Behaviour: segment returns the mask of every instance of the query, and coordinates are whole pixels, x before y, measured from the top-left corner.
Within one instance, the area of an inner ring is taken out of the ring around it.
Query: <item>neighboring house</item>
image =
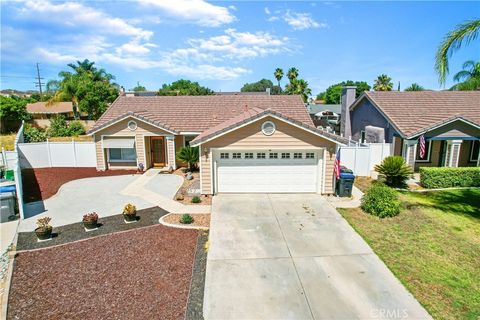
[[[307,104],[307,110],[311,117],[314,123],[315,127],[330,128],[334,132],[338,134],[340,129],[341,105],[331,104]]]
[[[32,120],[34,125],[41,127],[48,127],[50,124],[50,119],[54,116],[61,114],[61,115],[65,116],[66,120],[74,120],[74,114],[72,106],[72,102],[57,102],[47,106],[47,102],[34,102],[26,105],[27,112],[32,115]],[[80,119],[83,125],[87,128],[93,127],[94,121],[92,120],[87,120],[87,115],[81,115]]]
[[[344,136],[360,142],[385,142],[393,144],[394,154],[403,156],[408,164],[416,170],[420,167],[427,166],[439,167],[444,166],[479,166],[480,128],[480,91],[434,91],[400,92],[396,91],[382,92],[365,92],[356,101],[354,97],[355,87],[345,87],[342,96],[342,118],[348,108],[349,112],[344,123],[342,120],[342,131]],[[420,157],[419,137],[423,135],[426,141],[424,158]]]
[[[333,193],[333,170],[337,146],[347,143],[346,139],[315,128],[300,96],[274,95],[212,95],[208,96],[187,96],[119,97],[89,131],[96,143],[97,169],[135,168],[141,163],[147,169],[151,167],[162,167],[175,169],[183,164],[177,160],[175,155],[184,145],[199,146],[200,185],[202,194],[214,194],[218,192],[307,192],[328,194]]]

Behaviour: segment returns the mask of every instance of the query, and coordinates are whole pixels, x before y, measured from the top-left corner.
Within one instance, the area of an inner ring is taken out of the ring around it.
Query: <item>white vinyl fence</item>
[[[20,166],[23,168],[37,168],[60,167],[96,167],[96,163],[95,142],[77,142],[73,141],[69,142],[48,142],[32,143],[19,143],[18,147]]]
[[[9,170],[13,170],[16,168],[18,160],[18,156],[16,151],[7,151],[2,148],[2,152],[0,160],[0,166],[4,166],[5,168]]]
[[[392,144],[386,143],[371,143],[367,144],[362,144],[354,146],[341,147],[340,156],[340,164],[352,170],[356,176],[370,176],[376,165],[381,163],[383,159],[393,154],[393,149]]]

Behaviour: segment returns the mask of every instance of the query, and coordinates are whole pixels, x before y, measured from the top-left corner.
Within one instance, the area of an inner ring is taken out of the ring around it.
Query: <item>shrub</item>
[[[405,163],[404,159],[400,156],[389,156],[384,159],[380,165],[376,165],[375,168],[376,171],[385,176],[385,182],[388,186],[395,187],[403,187],[406,185],[406,181],[413,172],[413,170]]]
[[[199,148],[197,147],[193,147],[187,146],[182,148],[178,151],[176,155],[177,159],[183,162],[188,164],[188,168],[191,170],[195,169],[197,164],[199,160]]]
[[[98,214],[95,212],[91,212],[93,213],[88,213],[83,216],[83,221],[88,222],[93,221],[97,221],[98,219]]]
[[[371,186],[367,191],[362,198],[361,203],[361,208],[366,212],[373,215],[377,216],[381,218],[388,217],[392,217],[398,215],[400,211],[400,201],[399,203],[397,192],[393,189],[381,183],[378,183]]]
[[[200,203],[201,201],[201,200],[198,196],[194,196],[191,201],[193,203]]]
[[[420,167],[420,184],[424,187],[433,189],[437,188],[460,187],[480,187],[480,167]]]
[[[128,203],[130,204],[125,205],[123,210],[123,214],[128,215],[132,215],[136,214],[136,206],[132,204]]]
[[[81,123],[80,121],[76,120],[69,122],[67,132],[68,132],[68,136],[77,136],[85,134],[85,129]]]
[[[39,218],[36,223],[39,229],[45,230],[52,229],[52,226],[50,224],[51,218],[49,217],[42,217],[44,218]]]
[[[190,224],[194,222],[194,221],[193,217],[189,214],[183,214],[180,219],[180,223],[185,224]]]
[[[32,125],[25,125],[24,130],[24,141],[28,143],[29,142],[42,142],[47,140],[47,133],[43,129],[31,126]]]
[[[69,134],[68,125],[64,116],[60,114],[56,115],[50,119],[50,125],[48,128],[48,135],[52,137],[62,137],[69,136]]]

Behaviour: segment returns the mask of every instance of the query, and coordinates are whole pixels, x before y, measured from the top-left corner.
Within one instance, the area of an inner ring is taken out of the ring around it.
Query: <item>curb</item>
[[[169,213],[169,214],[162,216],[159,220],[159,224],[169,227],[181,229],[188,229],[205,230],[209,230],[209,227],[196,226],[186,225],[180,225],[168,223],[162,220],[164,218],[172,214],[173,213]],[[191,214],[194,215],[196,214]]]

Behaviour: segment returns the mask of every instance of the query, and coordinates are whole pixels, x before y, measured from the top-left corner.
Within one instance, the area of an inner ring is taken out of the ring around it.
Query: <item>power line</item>
[[[37,73],[37,75],[36,80],[39,82],[35,82],[36,87],[40,88],[39,89],[40,95],[42,98],[42,85],[44,84],[41,80],[45,78],[40,77],[40,74],[39,63],[36,63]]]

